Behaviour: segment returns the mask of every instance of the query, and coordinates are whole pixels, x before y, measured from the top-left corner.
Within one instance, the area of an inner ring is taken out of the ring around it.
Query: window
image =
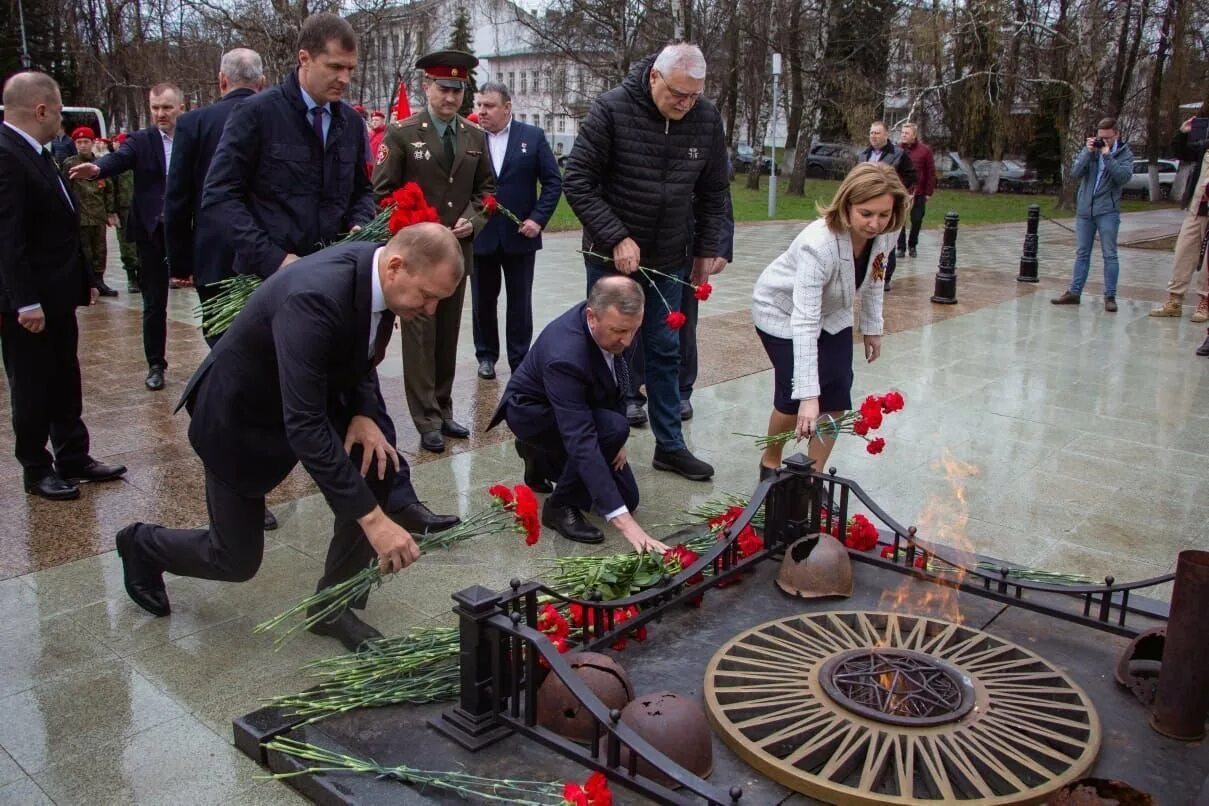
[[[545,118],[545,123],[544,128],[548,131],[553,128],[553,113],[546,113]]]
[[[501,72],[497,72],[496,77],[496,83],[503,83],[503,73]]]
[[[525,71],[521,71],[520,76],[520,83],[519,94],[527,94],[528,84],[528,75]]]
[[[534,93],[541,93],[540,83],[540,79],[538,71],[532,71],[532,84]]]
[[[561,133],[565,132],[566,115],[559,115],[557,123],[557,131]]]

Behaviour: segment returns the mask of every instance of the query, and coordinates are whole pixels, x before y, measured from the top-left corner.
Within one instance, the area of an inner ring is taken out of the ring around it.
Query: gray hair
[[[666,78],[676,69],[682,70],[688,77],[694,80],[702,80],[706,77],[707,67],[705,57],[697,45],[689,43],[680,43],[665,46],[655,60],[653,68]]]
[[[263,79],[263,65],[261,57],[256,51],[243,47],[233,49],[223,54],[220,64],[220,71],[233,85],[248,86],[254,86]]]
[[[488,82],[477,89],[480,95],[488,93],[496,93],[500,96],[502,103],[510,103],[512,99],[509,90],[505,84],[497,82]]]
[[[586,305],[598,314],[602,314],[610,307],[616,308],[622,315],[631,316],[643,313],[645,304],[645,297],[642,287],[631,278],[618,275],[601,277],[592,285]]]

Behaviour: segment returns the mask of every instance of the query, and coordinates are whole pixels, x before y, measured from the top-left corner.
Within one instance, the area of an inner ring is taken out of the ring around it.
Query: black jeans
[[[166,254],[163,228],[161,224],[156,230],[151,240],[137,242],[140,264],[139,282],[142,292],[143,313],[142,317],[144,352],[149,367],[158,367],[162,369],[167,367],[166,354],[167,306],[170,274]]]
[[[506,289],[506,350],[510,369],[514,373],[529,349],[532,337],[532,288],[534,275],[535,253],[516,255],[497,251],[486,255],[476,254],[471,283],[473,322],[473,336],[477,361],[487,360],[494,364],[500,356],[498,313],[498,299],[502,284]]]
[[[913,203],[910,213],[910,228],[909,237],[907,227],[901,229],[897,245],[900,250],[908,247],[913,248],[917,246],[919,233],[926,210],[927,197],[918,195],[913,197]]]

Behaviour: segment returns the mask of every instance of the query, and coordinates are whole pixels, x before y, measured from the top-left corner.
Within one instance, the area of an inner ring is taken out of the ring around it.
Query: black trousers
[[[45,329],[36,335],[19,325],[17,312],[0,314],[0,343],[9,389],[16,457],[22,466],[25,481],[37,481],[52,469],[52,454],[45,449],[49,439],[53,452],[53,459],[61,468],[81,465],[88,460],[89,434],[82,420],[82,398],[80,368],[77,352],[78,328],[74,307],[56,310],[44,309]]]
[[[926,211],[927,197],[918,195],[913,197],[913,203],[910,213],[910,228],[909,237],[906,226],[901,230],[898,241],[898,249],[904,249],[908,247],[915,248],[918,243],[918,237]]]
[[[696,334],[698,320],[699,302],[687,287],[681,297],[681,310],[685,315],[687,323],[679,330],[680,348],[679,378],[680,400],[690,400],[698,374],[698,354]],[[644,352],[641,345],[641,331],[639,331],[626,354],[630,369],[632,389],[625,402],[644,405],[647,397],[638,388],[645,383],[645,365]]]
[[[158,367],[162,369],[167,367],[166,354],[167,307],[169,283],[169,268],[166,255],[163,228],[160,224],[150,240],[141,240],[136,243],[140,262],[139,281],[142,292],[143,313],[142,317],[144,352],[149,367]]]
[[[475,272],[471,278],[473,321],[473,335],[478,361],[487,360],[494,364],[500,356],[498,313],[498,299],[502,284],[506,289],[506,350],[510,370],[515,372],[529,349],[532,338],[532,288],[534,276],[535,253],[516,255],[497,250],[487,255],[475,254]]]
[[[507,417],[509,426],[517,436],[520,451],[525,451],[537,459],[542,474],[547,478],[557,480],[555,490],[549,497],[550,506],[572,506],[582,510],[591,510],[593,503],[593,496],[575,466],[568,462],[564,441],[557,428],[552,426],[555,417],[548,406],[509,403]],[[595,409],[593,413],[601,454],[610,464],[624,446],[629,436],[629,425],[624,415],[611,409]],[[639,502],[639,490],[631,467],[628,462],[620,471],[612,470],[612,477],[627,508],[632,512],[637,509]]]

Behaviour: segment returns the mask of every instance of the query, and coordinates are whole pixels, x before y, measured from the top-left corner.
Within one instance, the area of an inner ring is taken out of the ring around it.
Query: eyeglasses
[[[671,86],[665,77],[659,73],[659,78],[663,81],[664,85],[676,101],[682,101],[686,100],[694,102],[704,94],[702,92],[688,93],[680,91]]]

